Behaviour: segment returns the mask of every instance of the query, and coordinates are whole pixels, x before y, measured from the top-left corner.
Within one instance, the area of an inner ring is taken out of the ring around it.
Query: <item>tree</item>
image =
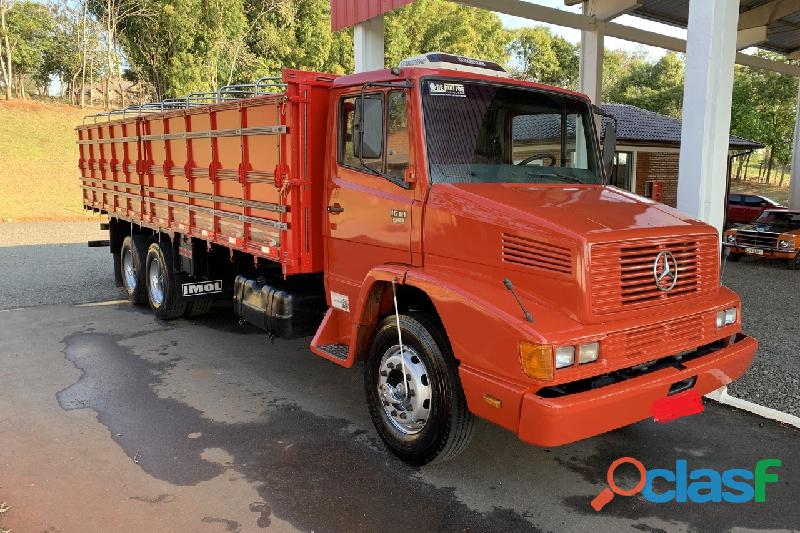
[[[533,27],[517,30],[511,43],[510,48],[516,77],[547,84],[574,89],[578,86],[579,57],[578,47],[560,36],[555,36],[548,27]]]
[[[604,66],[608,60],[612,67],[612,74],[604,92],[609,102],[630,104],[676,118],[680,118],[682,110],[684,62],[680,56],[673,52],[669,52],[655,62],[649,62],[643,54],[622,55],[608,54],[604,57]]]
[[[735,66],[731,124],[731,133],[763,142],[767,146],[766,157],[766,179],[768,182],[774,163],[783,164],[790,162],[798,89],[798,80],[793,77],[770,71],[741,66]],[[782,61],[781,55],[759,50],[757,55],[774,60]]]
[[[508,48],[513,33],[504,28],[498,15],[489,11],[470,7],[444,0],[418,0],[385,16],[385,61],[387,66],[396,66],[402,58],[432,51],[438,51],[491,60],[505,65],[509,57]]]
[[[26,98],[25,83],[28,78],[47,79],[41,71],[45,64],[45,53],[52,44],[56,27],[52,13],[47,5],[30,1],[24,1],[15,3],[14,8],[5,12],[5,27],[4,36],[7,58],[7,85],[16,83],[17,97]],[[12,69],[16,76],[16,81],[12,75]]]
[[[12,83],[13,75],[12,68],[11,47],[7,19],[7,14],[13,5],[13,0],[0,0],[0,68],[3,78],[7,100],[12,99]],[[5,51],[5,56],[2,55]]]

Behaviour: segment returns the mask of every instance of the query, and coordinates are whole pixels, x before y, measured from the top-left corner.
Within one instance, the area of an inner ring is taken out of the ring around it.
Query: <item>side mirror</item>
[[[606,177],[610,178],[613,170],[613,166],[616,149],[616,126],[615,121],[609,120],[605,127],[603,150],[602,158]]]
[[[353,124],[353,133],[355,156],[361,159],[378,159],[382,157],[383,141],[383,97],[363,96],[356,100],[355,114]]]

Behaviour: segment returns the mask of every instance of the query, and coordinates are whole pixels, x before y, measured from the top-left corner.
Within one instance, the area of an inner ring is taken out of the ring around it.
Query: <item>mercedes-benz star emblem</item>
[[[653,272],[655,283],[659,290],[666,292],[672,290],[676,285],[678,278],[678,269],[677,262],[673,254],[667,250],[663,250],[657,254],[653,266]]]

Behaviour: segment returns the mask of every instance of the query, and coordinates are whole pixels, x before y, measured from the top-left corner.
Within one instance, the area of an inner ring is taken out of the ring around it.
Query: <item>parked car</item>
[[[730,249],[728,259],[732,261],[738,261],[745,255],[749,255],[766,258],[787,260],[790,268],[795,269],[800,269],[800,210],[774,209],[767,209],[751,224],[728,230],[724,233],[723,245]]]
[[[727,221],[728,224],[749,224],[756,220],[762,213],[766,209],[785,209],[785,207],[776,201],[764,196],[752,194],[736,194],[728,194]]]

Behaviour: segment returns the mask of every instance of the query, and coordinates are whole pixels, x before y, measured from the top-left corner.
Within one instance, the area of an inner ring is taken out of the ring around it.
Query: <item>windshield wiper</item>
[[[565,174],[550,172],[526,172],[526,176],[531,177],[551,177],[577,183],[584,184],[579,178]]]

